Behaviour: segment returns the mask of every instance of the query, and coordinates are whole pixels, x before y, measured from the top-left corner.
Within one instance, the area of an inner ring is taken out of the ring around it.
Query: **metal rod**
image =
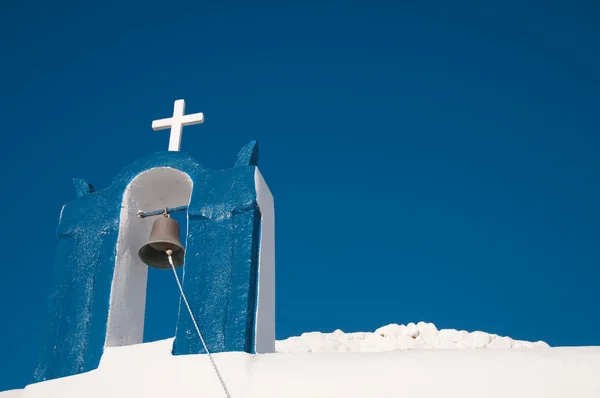
[[[180,206],[171,208],[167,208],[153,211],[149,211],[145,212],[141,211],[138,212],[138,217],[143,218],[151,216],[155,216],[167,214],[175,212],[186,211],[188,208],[187,204],[182,206]]]

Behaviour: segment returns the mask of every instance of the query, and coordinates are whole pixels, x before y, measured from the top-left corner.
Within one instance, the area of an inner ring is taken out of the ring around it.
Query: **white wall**
[[[215,354],[214,358],[233,398],[377,398],[381,397],[456,398],[597,398],[600,391],[600,347],[577,347],[572,348],[420,350],[377,353],[322,353],[253,355],[229,352]],[[171,352],[173,339],[138,345],[106,349],[98,369],[78,375],[30,385],[23,392],[22,398],[166,398],[226,397],[207,355],[172,356]]]
[[[148,266],[139,259],[138,250],[148,239],[152,225],[156,217],[138,218],[138,211],[150,211],[170,207],[189,205],[193,184],[191,178],[185,173],[179,170],[167,167],[159,167],[144,171],[135,177],[124,192],[120,221],[115,269],[112,284],[105,347],[122,346],[141,343],[143,339],[147,278]]]
[[[257,353],[270,353],[275,352],[275,265],[274,202],[273,197],[267,185],[260,172],[257,167],[255,174],[255,185],[257,193],[257,201],[262,215],[258,275],[258,292],[257,309],[255,331],[255,349]]]

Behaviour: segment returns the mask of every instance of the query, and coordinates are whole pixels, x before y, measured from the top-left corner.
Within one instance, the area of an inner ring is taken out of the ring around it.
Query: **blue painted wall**
[[[104,348],[109,310],[110,291],[114,272],[120,213],[124,191],[128,185],[138,174],[155,167],[172,167],[188,174],[194,183],[188,214],[188,230],[183,287],[211,352],[236,351],[254,352],[254,338],[253,333],[256,315],[258,256],[261,214],[256,201],[255,175],[258,158],[257,142],[252,142],[240,151],[234,168],[222,170],[211,170],[202,166],[187,154],[176,152],[162,152],[140,159],[120,172],[108,189],[95,191],[89,183],[80,179],[74,180],[77,198],[64,206],[58,228],[58,247],[54,265],[54,278],[34,378],[35,382],[73,375],[95,369],[98,365]],[[178,355],[204,352],[184,303],[180,307],[173,353]]]

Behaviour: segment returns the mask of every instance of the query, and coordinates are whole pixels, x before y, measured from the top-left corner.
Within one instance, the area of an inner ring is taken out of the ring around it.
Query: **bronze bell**
[[[180,241],[179,223],[174,219],[167,216],[156,219],[153,224],[148,242],[140,248],[138,255],[144,263],[155,268],[166,269],[171,268],[166,251],[170,248],[173,252],[172,257],[174,266],[178,267],[184,264],[184,254],[185,250]]]

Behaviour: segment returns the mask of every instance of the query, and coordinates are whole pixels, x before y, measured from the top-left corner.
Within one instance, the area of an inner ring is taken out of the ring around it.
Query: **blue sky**
[[[208,167],[221,168],[233,165],[237,151],[253,138],[260,142],[260,167],[275,197],[277,260],[277,337],[281,339],[307,331],[368,331],[389,323],[433,322],[440,328],[479,330],[557,345],[600,345],[599,239],[600,110],[600,5],[593,1],[414,2],[348,1],[232,2],[103,2],[101,7],[74,1],[47,2],[35,1],[5,2],[0,8],[0,114],[2,121],[2,192],[4,267],[0,285],[0,390],[21,387],[30,381],[57,240],[55,230],[62,204],[74,198],[71,177],[86,177],[98,190],[107,187],[117,172],[141,156],[168,148],[168,131],[151,131],[151,120],[170,116],[174,99],[185,98],[188,113],[204,112],[205,124],[184,128],[182,148]],[[172,336],[178,291],[170,274],[152,272],[149,283],[146,339],[150,340]]]

